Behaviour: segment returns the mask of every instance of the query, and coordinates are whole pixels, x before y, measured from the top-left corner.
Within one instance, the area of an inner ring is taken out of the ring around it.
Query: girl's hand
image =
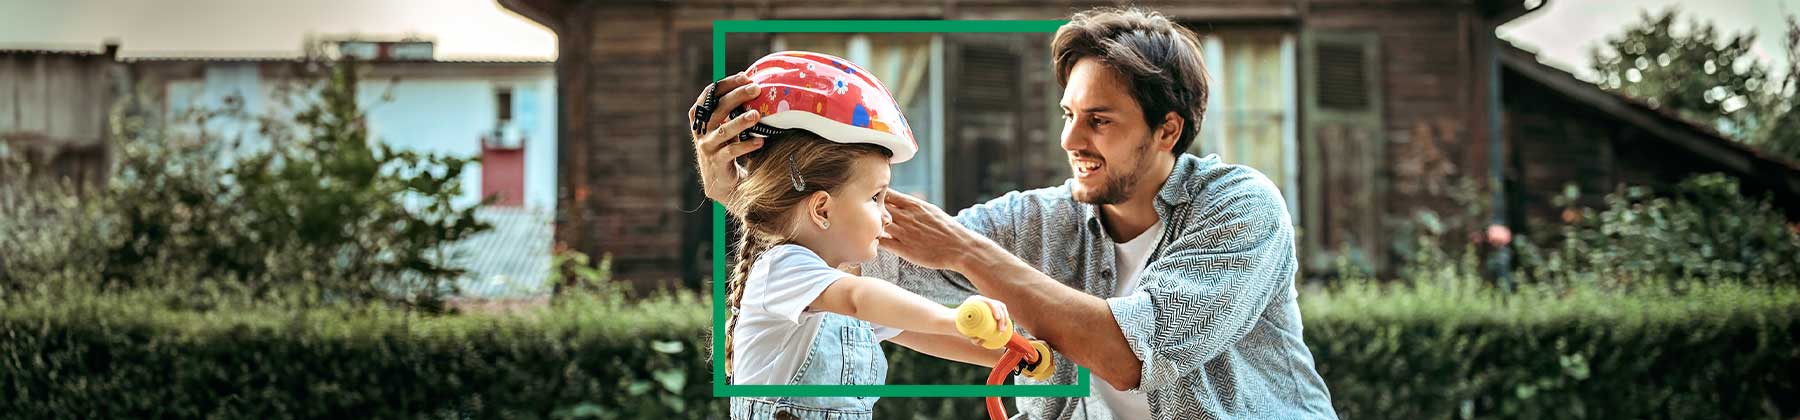
[[[996,331],[1002,331],[1012,335],[1013,327],[1013,323],[1011,320],[1005,304],[997,300],[978,295],[972,295],[965,300],[964,305],[979,302],[989,306],[996,320]],[[970,337],[970,342],[977,345],[981,345],[980,340]]]

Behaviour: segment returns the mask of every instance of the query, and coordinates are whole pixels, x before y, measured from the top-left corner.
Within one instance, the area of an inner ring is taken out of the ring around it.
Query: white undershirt
[[[1141,281],[1140,276],[1164,230],[1164,223],[1159,221],[1137,237],[1124,243],[1115,243],[1115,265],[1118,282],[1114,292],[1114,297],[1122,297],[1137,293]],[[1117,391],[1109,383],[1097,376],[1091,376],[1091,389],[1092,395],[1102,400],[1111,411],[1115,419],[1150,419],[1151,415],[1146,394],[1140,391]]]

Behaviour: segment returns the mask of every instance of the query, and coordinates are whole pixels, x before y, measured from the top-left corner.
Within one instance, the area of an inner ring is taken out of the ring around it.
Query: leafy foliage
[[[1791,287],[1757,288],[1729,284],[1700,285],[1678,292],[1651,290],[1623,292],[1584,287],[1525,285],[1513,293],[1481,286],[1479,276],[1446,283],[1385,284],[1352,281],[1337,289],[1301,295],[1305,338],[1341,418],[1790,418],[1800,412],[1800,405],[1788,397],[1800,389],[1800,293]]]
[[[168,125],[160,120],[152,100],[141,95],[122,103],[114,112],[114,134],[119,152],[115,172],[103,189],[88,191],[36,177],[8,177],[0,193],[0,286],[16,292],[48,282],[73,282],[119,289],[158,287],[197,287],[235,290],[255,296],[299,293],[320,300],[391,301],[435,308],[460,271],[449,264],[448,245],[490,228],[475,218],[474,207],[456,208],[451,200],[461,194],[460,171],[473,160],[395,150],[369,138],[357,99],[357,68],[353,61],[302,66],[318,70],[305,78],[304,107],[290,118],[263,116],[254,121],[268,147],[243,149],[209,131],[218,119],[245,118],[240,107],[196,112]],[[7,162],[8,172],[29,172],[29,165],[15,160]]]
[[[1579,209],[1568,207],[1564,212],[1575,220],[1562,226],[1560,241],[1540,249],[1528,242],[1520,244],[1521,263],[1529,277],[1541,282],[1558,285],[1591,284],[1607,288],[1656,287],[1680,288],[1685,281],[1742,283],[1755,285],[1778,284],[1790,286],[1800,285],[1800,236],[1781,211],[1772,207],[1768,199],[1744,197],[1736,180],[1719,173],[1689,177],[1660,196],[1643,187],[1625,187],[1605,197],[1606,209]],[[1571,186],[1558,201],[1559,205],[1570,206],[1578,197],[1580,192]]]
[[[1757,60],[1752,47],[1758,35],[1753,31],[1726,36],[1710,23],[1690,19],[1684,31],[1676,31],[1680,20],[1680,9],[1670,8],[1656,14],[1644,13],[1639,20],[1605,41],[1605,46],[1592,52],[1592,68],[1602,87],[1645,101],[1651,106],[1671,111],[1687,119],[1714,128],[1731,137],[1758,146],[1779,156],[1800,161],[1800,109],[1796,108],[1796,88],[1800,88],[1800,63],[1800,22],[1790,15],[1786,37],[1790,69],[1780,72]]]
[[[708,348],[711,306],[701,297],[680,293],[633,301],[616,295],[572,293],[550,306],[504,314],[472,313],[437,315],[357,305],[287,306],[236,298],[218,299],[213,309],[170,308],[171,291],[140,290],[15,301],[0,309],[0,355],[0,402],[0,418],[143,417],[725,418],[726,399],[712,397]],[[1346,282],[1334,289],[1304,291],[1301,300],[1306,339],[1341,417],[1357,418],[1788,418],[1800,413],[1793,396],[1800,386],[1800,290],[1721,284],[1674,292],[1660,290],[1620,291],[1528,285],[1511,294],[1480,287],[1478,276],[1452,283],[1409,285]],[[987,370],[893,349],[889,384],[979,383]],[[876,404],[878,419],[977,418],[985,413],[979,398],[889,399]]]

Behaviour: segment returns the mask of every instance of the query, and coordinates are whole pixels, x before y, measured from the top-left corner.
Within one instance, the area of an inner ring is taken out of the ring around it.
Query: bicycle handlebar
[[[958,307],[956,317],[957,329],[964,335],[976,340],[978,345],[990,349],[1006,348],[1008,353],[1019,353],[1017,369],[1026,376],[1035,380],[1047,380],[1053,370],[1053,359],[1047,346],[1041,341],[1027,339],[1009,329],[1001,329],[997,327],[998,320],[988,304],[977,302],[968,302]],[[1012,363],[1003,363],[995,368],[1011,367]]]
[[[976,340],[977,344],[988,349],[1007,349],[987,379],[987,385],[999,385],[1011,374],[1016,372],[1035,380],[1046,381],[1054,370],[1054,360],[1046,344],[1040,340],[1029,340],[1007,328],[998,328],[998,320],[988,304],[980,302],[966,302],[957,309],[956,325],[959,332]],[[991,419],[1000,420],[1007,418],[998,397],[986,397],[986,403]]]

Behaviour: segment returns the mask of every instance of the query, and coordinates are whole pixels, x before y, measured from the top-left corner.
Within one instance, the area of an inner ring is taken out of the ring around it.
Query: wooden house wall
[[[1520,232],[1555,235],[1558,225],[1568,220],[1554,200],[1569,186],[1577,186],[1581,195],[1576,204],[1583,207],[1604,208],[1603,195],[1615,192],[1622,186],[1645,186],[1661,190],[1696,174],[1723,173],[1739,177],[1744,193],[1759,197],[1775,189],[1762,177],[1743,173],[1678,146],[1657,133],[1650,132],[1566,96],[1533,80],[1509,72],[1506,76],[1505,115],[1509,158],[1506,179],[1512,201],[1518,204],[1508,215],[1509,221]],[[1776,204],[1794,213],[1793,197],[1776,194]]]
[[[978,1],[825,1],[821,0],[560,2],[552,0],[502,0],[508,7],[551,27],[559,36],[558,86],[561,90],[558,243],[592,254],[612,254],[618,275],[649,284],[666,284],[678,278],[693,286],[710,274],[710,216],[693,177],[693,158],[685,127],[685,112],[700,85],[710,77],[711,21],[725,19],[1063,19],[1075,11],[1114,2]],[[1474,112],[1482,75],[1470,55],[1479,23],[1468,3],[1456,1],[1261,1],[1137,2],[1191,24],[1203,34],[1209,24],[1272,24],[1290,27],[1370,31],[1379,34],[1382,45],[1382,95],[1389,97],[1380,128],[1383,141],[1400,145],[1385,148],[1367,179],[1351,181],[1380,186],[1402,181],[1425,185],[1449,177],[1485,177],[1485,147],[1463,147],[1478,138],[1482,121]],[[1421,205],[1441,205],[1442,196],[1420,188],[1376,196],[1375,218],[1386,220]],[[1455,170],[1447,175],[1394,171],[1397,160],[1428,142]],[[1067,170],[1045,158],[1001,170],[1014,176],[1049,177]],[[1015,136],[1054,142],[1054,122],[1021,122]],[[1028,75],[1023,93],[1036,89],[1059,90],[1052,79]],[[979,193],[952,193],[948,205],[967,204],[979,199]],[[1048,61],[1047,51],[1021,51],[1020,59]],[[754,56],[732,45],[732,59],[744,64]],[[1030,115],[1052,114],[1034,105],[1026,105]],[[1321,206],[1340,207],[1346,203],[1316,203]],[[955,139],[954,125],[945,134]]]
[[[8,148],[48,167],[47,175],[70,178],[84,186],[102,182],[108,163],[105,143],[109,113],[115,92],[115,77],[113,57],[102,53],[0,52],[0,139]]]

